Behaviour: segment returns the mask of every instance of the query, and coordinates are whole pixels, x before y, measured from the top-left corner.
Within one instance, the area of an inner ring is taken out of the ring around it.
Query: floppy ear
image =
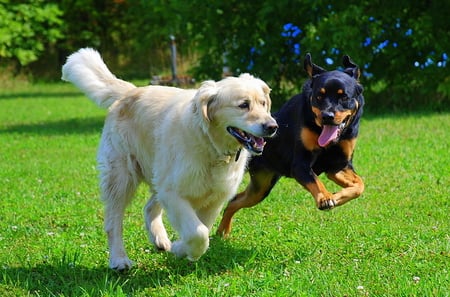
[[[270,94],[271,90],[269,86],[263,81],[261,79],[262,84],[262,88],[265,96],[267,100],[267,109],[270,113],[271,107],[271,101]]]
[[[205,121],[210,122],[211,120],[211,115],[208,109],[209,109],[210,104],[214,101],[216,94],[217,96],[218,89],[215,82],[211,80],[210,81],[206,81],[202,83],[195,96],[196,103],[197,105],[200,109],[202,114]]]
[[[316,75],[317,75],[327,71],[321,67],[316,65],[317,64],[312,63],[312,61],[310,53],[307,53],[305,57],[304,64],[304,68],[308,74],[311,78]]]
[[[343,66],[345,67],[344,72],[351,76],[352,77],[356,79],[354,80],[359,80],[360,74],[360,70],[358,66],[358,65],[355,64],[348,55],[344,55],[343,58]]]

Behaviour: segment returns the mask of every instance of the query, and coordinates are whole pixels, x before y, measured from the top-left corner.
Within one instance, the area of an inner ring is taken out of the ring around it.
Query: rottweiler
[[[253,157],[248,164],[248,170],[250,174],[250,182],[244,191],[238,194],[230,201],[225,210],[217,234],[227,237],[231,231],[232,217],[239,209],[251,207],[257,204],[267,197],[272,189],[281,177],[293,178],[311,193],[315,200],[317,207],[321,210],[327,210],[343,204],[361,195],[364,190],[363,180],[356,174],[352,164],[352,160],[358,134],[360,119],[362,115],[364,102],[363,88],[359,81],[360,69],[347,55],[343,57],[343,70],[328,71],[312,62],[311,55],[307,54],[304,61],[304,68],[310,77],[303,86],[302,92],[296,95],[286,102],[274,116],[278,123],[279,127],[276,137],[268,139],[262,155]],[[343,188],[336,193],[330,193],[318,177],[322,173]]]

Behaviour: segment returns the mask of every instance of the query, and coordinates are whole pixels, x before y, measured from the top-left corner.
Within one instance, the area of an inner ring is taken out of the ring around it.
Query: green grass
[[[142,209],[147,197],[147,189],[142,186],[127,214],[125,225],[125,241],[130,256],[135,262],[135,267],[127,273],[117,273],[108,269],[106,237],[102,228],[102,205],[98,197],[96,151],[105,114],[70,85],[61,83],[14,86],[0,91],[0,296],[449,296],[450,230],[449,210],[450,184],[450,114],[419,114],[379,116],[366,115],[363,119],[354,164],[365,180],[366,190],[362,197],[332,211],[322,212],[315,208],[313,198],[292,180],[283,179],[264,202],[254,208],[243,210],[236,215],[233,233],[227,241],[212,235],[210,249],[198,262],[193,263],[175,258],[172,254],[156,252],[148,242],[143,226]],[[330,188],[336,190],[335,186],[327,182]]]

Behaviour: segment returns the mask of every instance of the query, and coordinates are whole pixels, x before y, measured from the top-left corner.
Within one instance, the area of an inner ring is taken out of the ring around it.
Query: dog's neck
[[[241,154],[242,148],[240,148],[235,152],[228,152],[223,155],[224,156],[218,159],[226,163],[230,163],[233,159],[235,163],[236,162],[238,161]]]

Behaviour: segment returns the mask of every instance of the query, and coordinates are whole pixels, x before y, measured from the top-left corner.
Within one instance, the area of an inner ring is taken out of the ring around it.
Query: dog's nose
[[[275,122],[271,122],[263,124],[263,128],[265,133],[269,135],[271,135],[275,133],[277,131],[278,127],[277,123]]]
[[[321,115],[322,117],[323,122],[333,122],[334,120],[335,114],[333,112],[327,111],[322,111]]]

